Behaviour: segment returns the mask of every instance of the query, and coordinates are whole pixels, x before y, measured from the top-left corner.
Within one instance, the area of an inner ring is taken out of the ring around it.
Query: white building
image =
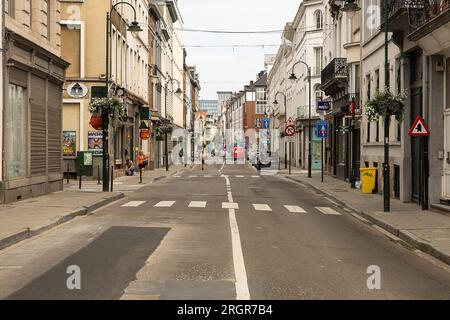
[[[291,162],[292,166],[300,166],[306,169],[308,165],[309,137],[309,117],[311,116],[312,150],[312,168],[319,170],[321,166],[320,161],[321,157],[320,142],[315,136],[314,127],[318,115],[315,108],[316,95],[321,95],[320,82],[321,84],[320,74],[322,66],[324,26],[323,15],[323,0],[305,0],[300,5],[292,23],[286,24],[283,35],[282,44],[279,49],[274,63],[268,77],[268,85],[269,103],[278,102],[274,107],[274,111],[276,119],[275,127],[279,129],[280,133],[284,132],[285,124],[290,118],[296,126],[297,130],[295,141],[290,143],[292,157]],[[309,86],[307,69],[305,63],[311,68],[311,114],[309,112]],[[289,153],[282,141],[280,145],[280,156],[282,164],[286,163],[285,156]],[[294,70],[297,80],[289,80],[294,65]],[[286,97],[286,106],[283,104]]]

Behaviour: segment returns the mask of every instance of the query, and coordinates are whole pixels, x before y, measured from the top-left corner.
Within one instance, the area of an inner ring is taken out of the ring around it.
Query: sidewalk
[[[114,180],[114,192],[106,193],[102,193],[102,185],[97,185],[97,181],[84,181],[81,190],[78,189],[78,182],[72,181],[68,186],[64,180],[64,190],[43,196],[3,205],[0,205],[0,250],[28,238],[39,234],[58,225],[76,217],[85,215],[107,204],[124,197],[124,192],[128,192],[136,190],[166,177],[185,170],[190,170],[190,167],[172,166],[168,172],[162,169],[158,169],[153,171],[146,171],[143,180],[143,184],[139,184],[139,176],[128,177],[124,176]]]
[[[292,171],[290,176],[285,169],[279,173],[287,178],[304,184],[312,187],[318,191],[323,193],[343,207],[346,207],[372,223],[382,228],[406,242],[413,247],[425,252],[443,261],[450,265],[450,217],[430,211],[422,211],[419,205],[412,203],[404,203],[395,199],[391,199],[391,212],[387,213],[383,212],[383,196],[376,194],[363,194],[360,189],[351,189],[350,184],[341,180],[325,175],[322,184],[320,171],[313,172],[312,178],[308,178],[305,171],[296,169]]]

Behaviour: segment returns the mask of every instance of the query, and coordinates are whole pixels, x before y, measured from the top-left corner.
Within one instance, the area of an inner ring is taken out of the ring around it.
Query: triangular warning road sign
[[[419,115],[414,122],[412,126],[409,131],[409,136],[416,137],[430,136],[430,131],[423,118]]]

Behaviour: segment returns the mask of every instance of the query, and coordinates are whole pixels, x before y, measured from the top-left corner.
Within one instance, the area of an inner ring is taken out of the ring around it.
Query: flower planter
[[[148,129],[142,129],[140,132],[140,136],[142,140],[148,140],[150,137],[150,130]]]
[[[102,130],[103,126],[103,119],[101,115],[92,115],[89,123],[94,129],[98,130]]]

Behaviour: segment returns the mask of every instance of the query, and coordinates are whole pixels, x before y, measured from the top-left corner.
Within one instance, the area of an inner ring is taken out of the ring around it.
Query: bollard
[[[69,163],[67,163],[67,174],[66,172],[67,176],[67,184],[69,184]]]
[[[96,184],[100,185],[101,184],[100,181],[100,165],[98,165],[98,183]]]
[[[140,180],[140,184],[142,184],[143,174],[143,168],[141,167],[139,167]]]
[[[80,164],[80,168],[79,181],[79,189],[81,189],[82,183],[82,164]]]
[[[111,192],[113,192],[113,186],[114,172],[114,168],[115,167],[111,166]]]

